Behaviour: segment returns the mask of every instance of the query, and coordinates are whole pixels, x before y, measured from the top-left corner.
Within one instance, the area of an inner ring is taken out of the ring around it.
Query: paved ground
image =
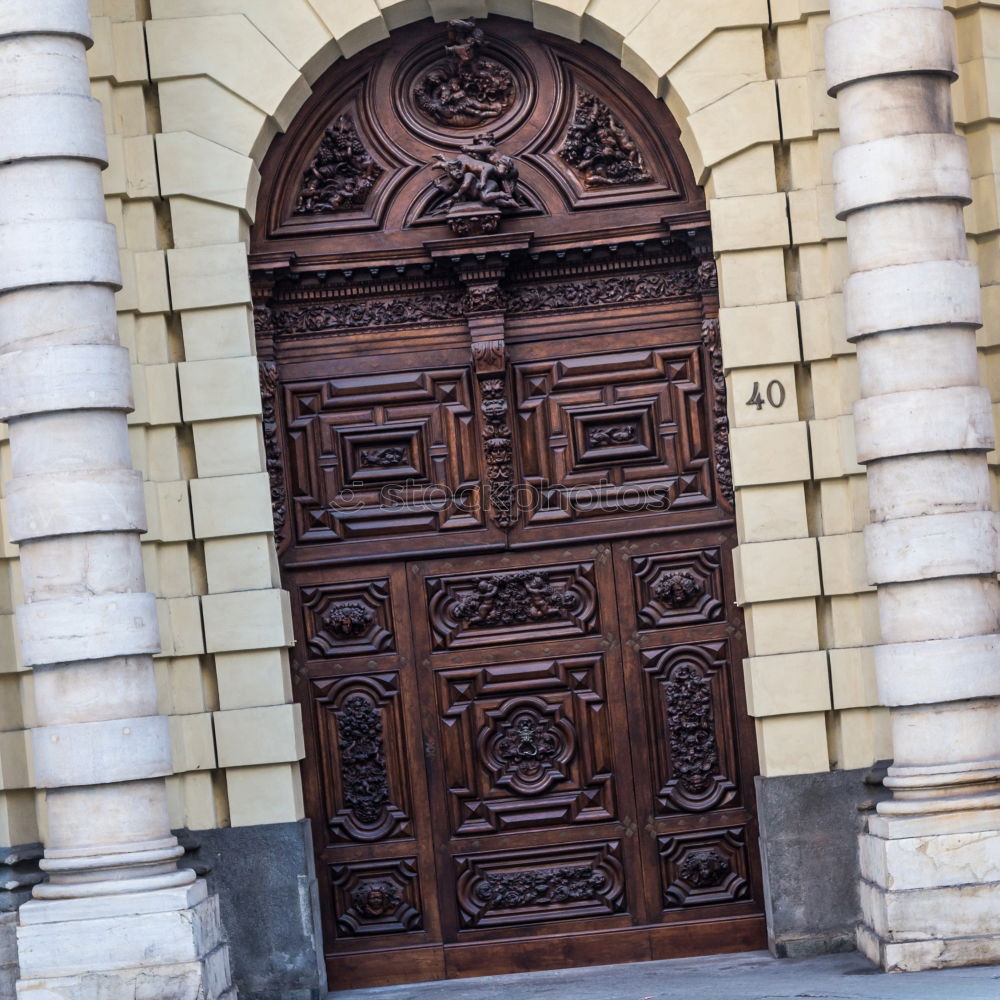
[[[817,998],[821,1000],[1000,1000],[1000,967],[982,967],[907,974],[882,974],[857,953],[796,960],[774,960],[767,952],[568,970],[332,993],[331,1000],[784,1000],[788,998]]]

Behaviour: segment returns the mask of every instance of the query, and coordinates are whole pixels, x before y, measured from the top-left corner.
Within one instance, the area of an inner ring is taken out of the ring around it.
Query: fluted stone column
[[[828,85],[838,101],[842,144],[834,163],[837,215],[846,221],[850,273],[844,288],[847,334],[857,347],[861,397],[854,411],[858,460],[866,465],[871,519],[865,538],[869,578],[877,585],[882,641],[875,654],[881,703],[891,707],[894,761],[884,782],[894,794],[879,806],[861,839],[863,921],[858,944],[874,960],[892,970],[1000,961],[1000,638],[998,634],[997,539],[985,454],[994,447],[990,400],[980,381],[974,333],[981,322],[978,270],[968,259],[962,208],[972,197],[965,142],[954,133],[949,87],[956,75],[953,20],[938,0],[833,0],[826,40]]]
[[[145,590],[139,540],[145,520],[141,477],[131,467],[125,415],[131,406],[129,357],[117,340],[114,293],[120,282],[115,231],[105,217],[101,172],[107,161],[101,106],[91,98],[85,52],[90,40],[87,0],[4,0],[0,5],[0,417],[9,421],[13,478],[6,488],[10,536],[19,543],[24,602],[15,613],[23,662],[33,668],[38,728],[32,731],[36,784],[47,791],[47,835],[43,867],[50,877],[18,913],[19,995],[44,1000],[146,996],[160,1000],[230,997],[227,948],[221,942],[217,902],[190,870],[176,867],[182,851],[170,831],[164,778],[171,770],[168,722],[158,711],[151,654],[158,650],[155,599]]]

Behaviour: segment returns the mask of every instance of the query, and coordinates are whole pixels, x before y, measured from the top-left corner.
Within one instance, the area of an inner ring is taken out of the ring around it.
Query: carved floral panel
[[[549,566],[511,571],[429,577],[425,583],[435,649],[446,649],[528,641],[534,637],[553,638],[594,634],[600,630],[594,563]]]
[[[736,797],[735,756],[727,723],[732,714],[726,672],[728,666],[727,641],[695,643],[642,650],[642,666],[646,681],[646,711],[653,743],[651,758],[655,798],[661,813],[702,812],[733,803]]]
[[[330,866],[329,871],[336,917],[337,937],[360,937],[377,934],[397,934],[422,930],[423,925],[417,864],[415,857],[367,862],[336,864]]]
[[[750,895],[745,832],[741,827],[719,831],[698,831],[657,838],[663,889],[663,908],[685,907],[738,901]]]
[[[436,675],[442,764],[449,794],[448,808],[453,834],[468,835],[614,819],[615,803],[611,733],[605,691],[604,663],[600,655],[442,669]]]
[[[410,789],[407,771],[409,756],[406,749],[402,702],[396,673],[383,673],[312,681],[319,739],[319,763],[323,771],[327,819],[331,840],[368,842],[412,836]]]
[[[611,915],[625,909],[625,882],[619,842],[610,841],[579,845],[572,844],[456,857],[457,891],[461,925],[466,928],[486,928]]]

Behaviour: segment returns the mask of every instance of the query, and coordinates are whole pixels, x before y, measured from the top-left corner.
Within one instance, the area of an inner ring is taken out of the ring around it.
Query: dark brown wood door
[[[603,53],[492,16],[485,24],[416,25],[331,70],[265,160],[250,266],[280,573],[295,608],[293,679],[306,727],[305,796],[313,831],[330,983],[336,988],[739,950],[765,941],[753,805],[755,754],[742,686],[743,632],[732,586],[733,498],[715,272],[705,205],[668,111]]]

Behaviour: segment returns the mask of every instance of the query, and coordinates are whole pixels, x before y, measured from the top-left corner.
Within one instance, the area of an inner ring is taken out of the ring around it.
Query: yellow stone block
[[[250,219],[244,211],[224,205],[174,195],[169,200],[172,238],[175,249],[232,243],[244,243],[248,240]]]
[[[809,532],[805,501],[804,487],[802,483],[785,484],[741,488],[737,493],[736,501],[739,538],[742,543],[749,543],[808,537]]]
[[[745,306],[787,301],[784,252],[779,248],[764,249],[722,253],[719,257],[718,264],[720,299],[723,307]]]
[[[144,22],[140,20],[113,22],[111,26],[112,41],[114,53],[114,79],[118,84],[141,83],[148,80],[148,74]]]
[[[264,766],[231,768],[226,771],[230,824],[235,827],[299,821],[304,817],[301,784],[298,765],[285,763]]]
[[[735,549],[737,601],[741,604],[786,600],[794,598],[816,596],[821,592],[816,540],[812,538],[802,538],[742,544]]]
[[[174,132],[156,136],[156,146],[163,196],[186,195],[251,211],[255,205],[260,174],[251,158],[190,132]]]
[[[164,688],[161,703],[161,710],[170,715],[198,715],[215,706],[210,704],[205,694],[205,678],[207,658],[195,656],[185,656],[158,660],[156,666],[163,679]]]
[[[789,242],[788,214],[785,193],[778,192],[773,194],[762,194],[740,197],[713,199],[710,204],[714,248],[717,252],[787,246]]]
[[[826,420],[809,420],[809,429],[814,479],[836,478],[847,476],[864,475],[864,467],[857,463],[853,417],[850,414]]]
[[[764,48],[759,27],[716,32],[704,40],[678,62],[669,72],[668,86],[677,90],[690,114],[715,102],[746,85],[767,80]]]
[[[279,763],[302,759],[304,752],[300,707],[297,703],[214,712],[215,736],[220,767],[231,767]]]
[[[150,424],[181,424],[181,417],[176,368],[176,364],[162,364],[158,365],[143,365],[138,369],[142,374],[145,383],[147,410],[147,419]]]
[[[714,166],[706,181],[706,193],[709,198],[727,198],[774,193],[777,188],[773,147],[768,144],[761,144],[742,151]]]
[[[170,288],[174,308],[179,310],[203,308],[251,301],[245,246],[241,243],[215,246],[167,250]]]
[[[599,46],[620,59],[624,38],[634,29],[656,4],[659,0],[591,0],[584,15],[583,22],[583,38]]]
[[[760,762],[760,773],[767,777],[795,774],[827,772],[830,768],[825,717],[823,711],[796,715],[786,715],[757,719],[756,724]]]
[[[748,711],[751,716],[760,717],[823,711],[830,709],[830,683],[826,651],[811,651],[750,658],[744,660],[744,672],[746,683]]]
[[[265,466],[259,418],[251,416],[199,422],[193,424],[194,445],[199,477],[226,476],[264,471]]]
[[[41,839],[36,808],[35,793],[31,790],[0,791],[0,841],[13,845],[34,843]]]
[[[222,652],[263,649],[289,646],[294,642],[288,593],[278,590],[255,590],[205,596],[201,598],[207,651]]]
[[[274,532],[269,478],[265,472],[235,476],[223,476],[206,479],[194,479],[190,481],[191,500],[195,537],[205,539],[223,536]]]
[[[733,427],[750,427],[799,421],[799,409],[796,385],[795,368],[791,365],[773,365],[767,366],[733,369],[726,378]]]
[[[588,6],[590,0],[533,0],[533,23],[538,30],[547,31],[577,42],[582,41],[582,17]]]
[[[864,476],[853,476],[847,478],[823,481],[819,484],[820,494],[820,508],[822,519],[822,535],[834,535],[861,531],[868,522],[869,518],[867,491]]]
[[[780,139],[776,88],[773,81],[761,81],[748,84],[691,114],[688,125],[697,142],[705,166],[711,166],[742,150],[761,143],[773,143]]]
[[[310,4],[323,21],[344,54],[348,58],[370,45],[388,36],[388,29],[374,0],[309,0]],[[467,10],[460,15],[433,9],[435,19],[440,20],[455,16],[485,16],[485,10]],[[462,4],[462,8],[468,8],[469,4]]]
[[[254,333],[250,307],[243,305],[183,312],[181,316],[185,358],[189,362],[252,356]]]
[[[176,715],[169,718],[173,768],[175,773],[213,769],[216,765],[216,756],[211,714],[203,713],[194,715]]]
[[[224,593],[238,590],[269,589],[279,585],[276,569],[273,564],[273,544],[267,535],[260,534],[208,539],[204,543],[204,557],[209,593]]]
[[[826,602],[830,623],[828,644],[832,647],[851,647],[873,645],[880,641],[880,626],[876,593],[870,592],[857,595],[833,596]]]
[[[292,700],[292,692],[287,649],[264,649],[231,653],[216,653],[215,658],[215,669],[219,694],[219,708],[226,710],[287,703]]]
[[[197,596],[185,597],[158,599],[157,604],[160,634],[161,655],[170,656],[189,656],[205,652],[199,601]]]
[[[794,362],[801,359],[795,302],[779,302],[768,304],[726,308],[721,309],[719,314],[724,368],[729,369]]]
[[[873,706],[878,704],[874,656],[874,647],[852,647],[829,650],[831,685],[834,709],[846,709]]]
[[[260,415],[262,408],[258,366],[255,357],[237,357],[214,360],[187,361],[178,365],[178,372],[183,416],[186,422],[220,420],[243,416]]]
[[[892,758],[891,735],[888,722],[888,710],[860,708],[833,713],[829,718],[829,743],[833,769],[849,770],[869,767],[877,761]]]
[[[769,484],[811,479],[811,473],[806,422],[795,422],[749,427],[733,427],[730,433],[733,473],[733,480],[736,486]]]
[[[820,560],[824,594],[831,595],[856,594],[874,589],[867,582],[863,536],[860,531],[846,534],[831,535],[819,538]]]

